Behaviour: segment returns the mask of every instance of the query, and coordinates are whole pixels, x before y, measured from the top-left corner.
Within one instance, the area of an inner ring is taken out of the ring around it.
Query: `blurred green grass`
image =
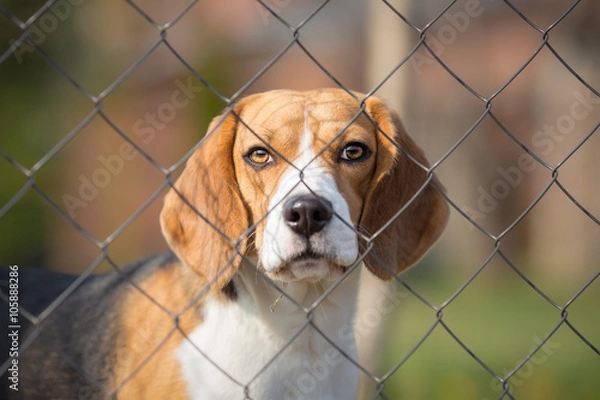
[[[505,376],[524,360],[561,321],[561,311],[551,305],[515,274],[489,274],[484,271],[452,302],[443,311],[442,321],[476,356],[498,375]],[[467,399],[483,400],[499,399],[502,394],[502,385],[463,348],[456,341],[441,324],[437,324],[425,341],[391,376],[386,383],[385,394],[390,399],[430,400],[435,399]],[[572,399],[591,400],[600,398],[600,357],[563,322],[553,336],[509,379],[511,395],[516,399],[547,400]],[[386,330],[382,375],[391,371],[414,348],[436,321],[436,312],[411,294],[403,298],[402,302],[394,311]],[[569,321],[597,349],[600,345],[600,283],[597,279],[567,308]],[[438,307],[465,282],[449,278],[420,277],[415,280],[408,279],[410,286]],[[550,298],[562,307],[584,285],[580,283],[546,282],[538,285]],[[431,293],[443,294],[439,303],[430,300]]]

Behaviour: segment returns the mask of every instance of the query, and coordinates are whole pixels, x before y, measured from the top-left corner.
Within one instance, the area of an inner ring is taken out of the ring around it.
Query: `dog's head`
[[[257,260],[258,267],[272,279],[282,281],[335,279],[367,252],[364,264],[377,276],[385,280],[419,260],[440,235],[447,221],[448,207],[440,192],[443,188],[434,175],[427,173],[428,164],[421,150],[404,131],[397,115],[376,98],[366,98],[362,112],[360,101],[340,89],[324,89],[309,92],[273,91],[249,96],[213,120],[205,138],[190,158],[181,176],[167,195],[161,217],[162,230],[169,244],[182,261],[219,289],[226,285],[236,272],[242,255]]]

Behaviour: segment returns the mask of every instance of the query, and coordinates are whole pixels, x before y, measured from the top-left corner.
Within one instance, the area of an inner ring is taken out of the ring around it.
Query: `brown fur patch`
[[[157,271],[138,284],[149,297],[132,287],[121,307],[122,311],[114,372],[113,389],[117,389],[117,398],[130,399],[136,398],[153,399],[174,399],[187,398],[186,384],[178,361],[175,356],[175,351],[184,339],[182,331],[188,334],[201,323],[200,310],[202,304],[192,304],[193,295],[201,291],[206,283],[186,267],[178,263],[174,263]],[[177,320],[168,313],[181,314]]]

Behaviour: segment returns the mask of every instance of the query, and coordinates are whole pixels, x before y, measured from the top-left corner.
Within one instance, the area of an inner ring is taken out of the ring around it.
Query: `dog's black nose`
[[[323,229],[331,219],[333,206],[328,200],[310,195],[305,196],[299,196],[289,200],[283,205],[283,213],[285,221],[290,228],[295,232],[304,236],[307,238]]]

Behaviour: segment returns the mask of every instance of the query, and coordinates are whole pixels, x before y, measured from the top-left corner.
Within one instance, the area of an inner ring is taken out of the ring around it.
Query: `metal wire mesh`
[[[600,355],[598,344],[581,332],[569,318],[569,311],[573,303],[592,286],[600,274],[600,269],[566,302],[558,302],[548,295],[527,276],[503,249],[502,245],[505,238],[542,200],[551,188],[557,188],[598,227],[600,223],[598,216],[584,206],[567,188],[560,174],[562,166],[596,134],[600,121],[558,163],[550,164],[523,141],[494,112],[495,101],[534,62],[542,50],[549,50],[571,75],[596,96],[600,98],[600,92],[577,72],[551,42],[552,33],[581,2],[573,1],[556,20],[545,26],[537,25],[523,12],[517,2],[504,0],[503,4],[539,35],[539,45],[514,73],[490,95],[484,95],[471,86],[449,66],[430,44],[433,26],[456,4],[456,0],[448,2],[435,17],[422,26],[415,24],[388,1],[382,0],[389,12],[397,17],[397,24],[405,25],[420,36],[408,54],[361,99],[356,99],[362,103],[376,92],[419,51],[425,51],[468,93],[481,105],[481,113],[453,145],[426,170],[429,178],[422,187],[429,185],[433,173],[445,163],[477,129],[484,119],[491,119],[505,135],[551,175],[551,179],[524,210],[499,233],[493,233],[482,225],[450,196],[444,195],[454,212],[462,217],[493,242],[494,246],[487,258],[476,270],[453,294],[440,304],[429,300],[400,276],[396,276],[396,288],[424,305],[435,316],[434,321],[418,342],[384,374],[378,374],[362,366],[359,360],[354,360],[341,349],[313,321],[314,311],[337,286],[330,288],[310,307],[304,307],[283,291],[283,295],[306,313],[306,320],[283,348],[248,382],[241,382],[216,365],[249,398],[253,398],[250,384],[268,368],[303,331],[310,327],[318,332],[349,359],[375,386],[375,392],[368,395],[374,399],[388,399],[386,384],[394,374],[402,369],[439,326],[502,388],[497,394],[499,399],[516,399],[510,381],[549,342],[560,328],[566,327],[586,345],[590,352]],[[316,6],[300,23],[291,24],[280,14],[280,8],[267,1],[257,0],[257,3],[273,22],[285,27],[289,35],[285,44],[264,66],[230,97],[219,92],[206,77],[202,76],[170,42],[169,34],[198,2],[191,1],[166,23],[159,23],[144,10],[144,6],[131,1],[125,2],[157,31],[156,38],[136,61],[97,95],[92,94],[46,52],[32,36],[32,29],[61,1],[53,0],[46,2],[25,21],[0,4],[0,12],[23,32],[0,57],[0,65],[16,55],[24,46],[33,50],[64,79],[94,105],[92,111],[29,169],[1,147],[0,156],[14,167],[26,178],[26,182],[0,209],[0,218],[6,214],[29,193],[33,191],[59,215],[100,250],[100,254],[56,300],[37,317],[23,309],[20,314],[29,320],[33,327],[26,341],[20,344],[20,351],[25,352],[32,341],[39,335],[44,335],[41,323],[49,317],[103,262],[108,262],[116,271],[122,268],[109,254],[110,245],[143,213],[175,183],[173,175],[202,143],[197,143],[174,165],[164,166],[132,139],[130,134],[119,127],[103,109],[103,104],[107,98],[161,47],[165,46],[184,68],[208,90],[220,99],[224,108],[232,108],[258,80],[292,50],[300,50],[340,88],[350,91],[303,43],[303,37],[311,28],[311,22],[331,1],[326,0]],[[101,118],[117,134],[164,176],[164,181],[132,215],[107,237],[99,237],[89,232],[47,194],[36,182],[36,175],[72,141],[80,135],[86,126],[96,118]],[[444,316],[446,311],[487,267],[491,260],[500,257],[538,296],[554,308],[558,321],[510,371],[502,373],[488,364],[446,323]],[[69,361],[89,382],[90,386],[99,386],[109,397],[118,398],[120,389],[127,381],[114,388],[105,387],[79,365],[75,359]],[[138,287],[136,288],[176,321],[206,293],[208,287],[199,292],[189,307],[174,314]],[[187,333],[176,323],[161,344],[177,331],[187,338]],[[159,349],[159,345],[129,376],[134,376]],[[228,238],[235,247],[239,245],[242,238]],[[11,364],[7,360],[0,369],[4,374]],[[350,275],[359,264],[361,257],[344,276]],[[356,232],[368,241],[369,237]],[[204,354],[202,349],[196,347],[197,351]]]

